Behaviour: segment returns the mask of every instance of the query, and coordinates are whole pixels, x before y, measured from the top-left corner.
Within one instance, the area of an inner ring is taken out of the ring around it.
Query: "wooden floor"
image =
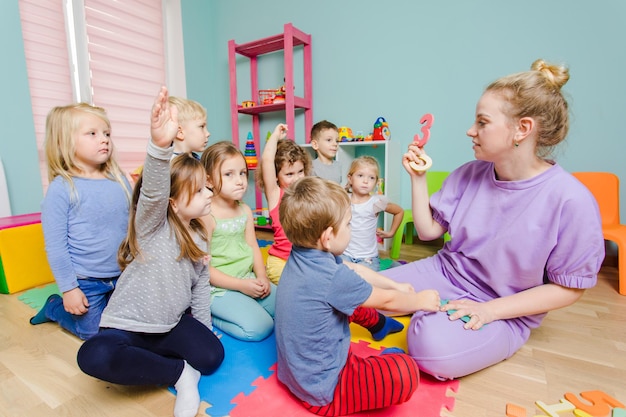
[[[578,396],[582,392],[600,390],[626,405],[626,297],[617,294],[617,270],[613,265],[603,266],[597,287],[587,291],[581,300],[572,306],[549,314],[540,328],[534,331],[528,343],[509,360],[460,380],[458,393],[450,393],[456,398],[453,412],[442,411],[442,416],[465,417],[504,417],[507,402],[525,408],[527,417],[543,414],[534,406],[535,400],[554,405],[569,392]],[[76,354],[81,342],[54,324],[31,326],[28,321],[35,311],[17,299],[18,294],[0,295],[0,416],[123,417],[127,416],[158,417],[172,416],[174,396],[164,388],[146,388],[124,387],[99,381],[83,374],[76,365]],[[402,246],[400,259],[413,260],[433,253],[437,247],[418,244]],[[574,416],[571,412],[559,416]]]

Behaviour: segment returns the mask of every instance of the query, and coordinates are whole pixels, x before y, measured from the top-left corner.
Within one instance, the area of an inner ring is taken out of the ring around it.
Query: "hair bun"
[[[547,62],[542,59],[536,59],[531,66],[531,70],[540,71],[538,72],[542,73],[549,83],[556,88],[559,89],[566,84],[569,79],[569,69],[563,65],[559,65],[551,64]]]

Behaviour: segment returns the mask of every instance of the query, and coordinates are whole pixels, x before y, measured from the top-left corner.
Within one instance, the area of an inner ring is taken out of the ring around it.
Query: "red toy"
[[[430,134],[430,128],[434,121],[434,116],[429,113],[423,115],[419,123],[423,125],[421,131],[423,135],[420,139],[419,134],[415,134],[414,138],[414,142],[419,148],[423,148],[429,140]],[[417,157],[425,163],[422,164],[418,164],[413,161],[409,162],[409,166],[416,172],[423,172],[429,169],[432,165],[432,160],[429,156],[424,154]]]
[[[374,129],[372,135],[372,140],[390,140],[390,132],[389,125],[383,117],[378,117],[374,124]]]

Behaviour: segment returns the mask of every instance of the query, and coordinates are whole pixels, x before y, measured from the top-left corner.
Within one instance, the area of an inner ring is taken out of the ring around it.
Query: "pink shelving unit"
[[[264,113],[284,111],[287,125],[291,127],[295,126],[296,110],[302,110],[304,114],[304,133],[301,137],[291,130],[297,143],[306,143],[310,141],[309,135],[313,122],[312,89],[311,36],[295,28],[291,23],[286,23],[283,33],[273,36],[242,44],[238,44],[233,40],[228,41],[231,111],[232,140],[239,147],[239,115],[244,114],[252,117],[252,130],[257,153],[261,153],[260,115]],[[242,107],[238,98],[237,83],[237,54],[249,58],[250,72],[250,94],[246,99],[257,100],[259,91],[258,78],[258,56],[282,50],[284,55],[285,101],[280,103],[265,104],[257,103],[252,107]],[[294,48],[303,48],[304,97],[294,95]],[[257,191],[256,200],[257,208],[262,207],[262,195]]]

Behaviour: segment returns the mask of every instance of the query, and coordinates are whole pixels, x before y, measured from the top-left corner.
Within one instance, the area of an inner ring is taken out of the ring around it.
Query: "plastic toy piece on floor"
[[[614,408],[612,411],[611,417],[626,417],[626,408]]]
[[[555,404],[547,404],[542,401],[535,401],[535,405],[547,415],[551,417],[559,417],[559,414],[562,413],[572,412],[576,408],[573,404],[566,400],[561,399],[559,403]]]
[[[526,409],[520,406],[514,404],[508,403],[506,405],[506,417],[526,417]]]
[[[576,409],[581,410],[593,416],[605,416],[614,408],[626,408],[621,402],[602,391],[596,390],[581,392],[579,395],[589,403],[585,403],[579,400],[574,394],[569,392],[564,394],[565,399],[574,405]]]

